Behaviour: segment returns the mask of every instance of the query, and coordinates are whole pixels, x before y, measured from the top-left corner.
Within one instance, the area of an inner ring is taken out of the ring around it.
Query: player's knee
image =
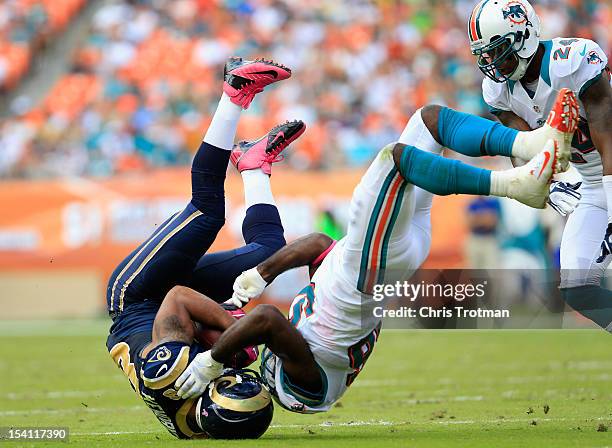
[[[220,228],[224,225],[225,219],[225,198],[222,192],[208,193],[205,194],[201,192],[196,194],[195,191],[192,196],[191,203],[194,207],[203,213],[207,218],[211,226],[218,226]]]
[[[402,156],[403,156],[404,151],[409,150],[410,150],[411,147],[407,145],[397,142],[394,146],[392,151],[393,153],[393,158],[395,166],[399,169],[401,169]]]
[[[421,117],[425,125],[435,140],[439,142],[440,140],[438,132],[439,118],[440,112],[443,106],[435,105],[427,105],[421,109]]]

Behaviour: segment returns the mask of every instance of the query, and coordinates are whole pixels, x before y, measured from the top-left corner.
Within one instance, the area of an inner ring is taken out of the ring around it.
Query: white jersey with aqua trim
[[[315,401],[305,396],[288,384],[283,371],[281,360],[267,349],[262,353],[261,374],[278,404],[291,411],[303,413],[326,412],[342,396],[355,379],[365,364],[374,347],[381,328],[381,319],[362,319],[363,308],[361,295],[346,279],[342,267],[344,239],[339,241],[327,255],[313,277],[312,282],[297,295],[291,304],[288,319],[303,336],[321,370],[324,387],[320,397]],[[370,303],[373,296],[369,296]]]
[[[611,78],[607,68],[608,60],[604,51],[593,41],[580,38],[557,38],[541,42],[545,49],[540,75],[534,97],[530,97],[520,82],[497,83],[486,77],[483,82],[483,95],[493,114],[497,114],[501,111],[511,111],[526,121],[532,129],[542,127],[555,101],[558,92],[563,88],[568,88],[576,93],[578,97],[591,85],[602,76]],[[572,144],[572,162],[581,175],[586,184],[601,184],[602,172],[601,158],[591,140],[583,104],[579,100],[581,120]]]
[[[384,299],[375,301],[376,285],[391,284],[409,278],[428,256],[431,238],[430,215],[432,195],[407,182],[400,174],[394,163],[392,155],[394,144],[390,144],[381,150],[364,175],[353,193],[349,210],[349,223],[346,236],[340,240],[325,257],[309,284],[293,299],[288,318],[307,343],[323,375],[324,388],[316,399],[306,396],[285,380],[281,360],[267,350],[262,356],[262,375],[276,400],[284,407],[296,412],[322,412],[327,410],[340,398],[361,372],[373,350],[380,332],[383,317],[374,309],[384,307]],[[437,145],[428,132],[429,138],[418,137],[424,127],[419,113],[405,139],[413,142],[433,151],[440,149],[426,147],[428,139]]]

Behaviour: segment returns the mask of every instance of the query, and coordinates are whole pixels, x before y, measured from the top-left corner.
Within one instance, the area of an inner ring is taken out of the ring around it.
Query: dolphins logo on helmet
[[[587,60],[588,64],[596,65],[599,64],[603,63],[603,61],[596,51],[590,51],[587,56]]]
[[[520,2],[516,1],[517,2],[509,2],[503,10],[502,8],[503,18],[508,20],[514,24],[519,25],[524,24],[528,25],[532,25],[529,21],[527,15],[526,9]]]

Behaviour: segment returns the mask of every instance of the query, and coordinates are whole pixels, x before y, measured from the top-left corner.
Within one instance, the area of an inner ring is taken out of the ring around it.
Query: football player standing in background
[[[506,126],[521,130],[530,130],[542,127],[559,91],[564,88],[572,90],[579,98],[580,122],[572,142],[572,163],[582,176],[581,199],[579,206],[568,219],[561,242],[561,286],[564,299],[568,304],[601,327],[612,332],[612,291],[600,287],[612,251],[612,89],[607,57],[597,43],[584,38],[557,38],[550,40],[540,40],[540,20],[532,6],[525,0],[483,0],[474,7],[468,23],[468,31],[472,52],[478,59],[478,66],[486,76],[483,82],[483,95],[492,112]],[[564,215],[572,210],[564,205],[576,201],[579,185],[557,182],[551,185],[551,206]]]

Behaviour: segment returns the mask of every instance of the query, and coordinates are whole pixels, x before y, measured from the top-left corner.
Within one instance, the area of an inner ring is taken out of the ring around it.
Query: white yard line
[[[463,425],[486,424],[502,424],[529,423],[533,421],[540,422],[586,421],[591,420],[597,421],[608,420],[604,417],[590,418],[535,418],[505,419],[477,420],[446,420],[434,421],[412,422],[391,422],[382,420],[374,421],[324,422],[317,424],[287,424],[271,425],[270,429],[295,429],[347,427],[386,426],[397,426],[412,425],[417,426],[440,425]],[[77,436],[110,435],[145,434],[166,433],[162,430],[157,431],[121,431],[99,432],[74,432],[70,435]]]
[[[156,430],[154,431],[120,431],[98,432],[71,432],[69,436],[85,436],[108,435],[119,435],[140,434],[155,434],[159,433],[161,434],[166,431],[160,430]]]

